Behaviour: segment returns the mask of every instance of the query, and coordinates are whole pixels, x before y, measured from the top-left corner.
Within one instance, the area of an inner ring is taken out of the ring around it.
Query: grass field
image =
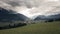
[[[2,30],[0,30],[0,34],[60,34],[60,21],[56,21],[58,22],[54,22],[42,23],[30,24],[26,25],[26,26],[14,28]]]

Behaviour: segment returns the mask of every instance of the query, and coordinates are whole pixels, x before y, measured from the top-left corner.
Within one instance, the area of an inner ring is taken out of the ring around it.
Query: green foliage
[[[58,22],[54,22],[42,23],[30,24],[29,24],[26,26],[15,28],[10,29],[0,30],[0,34],[60,34],[60,21],[56,21]]]

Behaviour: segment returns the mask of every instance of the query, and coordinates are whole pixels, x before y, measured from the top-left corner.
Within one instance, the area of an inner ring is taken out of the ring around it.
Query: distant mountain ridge
[[[60,20],[60,14],[55,14],[57,15],[53,15],[47,16],[41,15],[37,16],[34,20],[38,20],[36,21],[41,20],[48,20],[46,21],[53,20],[51,21],[56,20],[54,21]]]

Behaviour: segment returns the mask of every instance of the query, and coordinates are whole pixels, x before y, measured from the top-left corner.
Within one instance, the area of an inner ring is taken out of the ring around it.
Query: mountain
[[[47,16],[41,15],[37,16],[34,20],[38,20],[36,21],[41,20],[52,21],[56,20],[54,21],[56,21],[60,20],[60,14],[55,14],[57,15],[51,15]]]
[[[19,14],[11,10],[7,10],[3,8],[0,7],[0,22],[4,22],[11,21],[24,21],[29,18],[27,18],[27,17],[21,14]]]
[[[44,15],[40,15],[38,16],[33,20],[44,20],[46,17]]]
[[[60,20],[60,14],[55,14],[57,15],[52,15],[47,17],[49,18],[56,21],[56,20]]]

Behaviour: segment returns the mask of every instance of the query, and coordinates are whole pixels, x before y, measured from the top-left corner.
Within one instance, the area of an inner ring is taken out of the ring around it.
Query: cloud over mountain
[[[34,16],[41,15],[47,15],[45,16],[50,15],[59,14],[60,12],[60,0],[0,0],[0,7],[2,7],[8,10],[9,9],[16,11],[18,13],[20,13],[30,18],[33,18]]]

